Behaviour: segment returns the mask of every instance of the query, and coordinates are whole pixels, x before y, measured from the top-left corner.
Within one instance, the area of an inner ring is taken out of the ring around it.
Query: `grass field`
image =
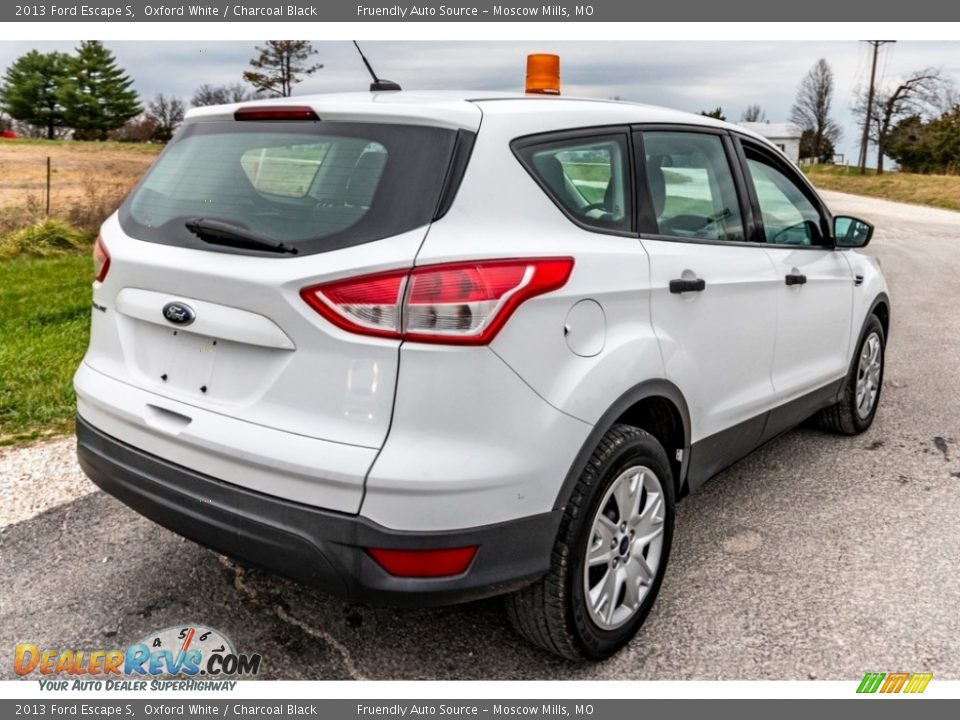
[[[72,431],[75,408],[71,379],[83,355],[88,340],[92,273],[92,259],[86,254],[76,254],[60,258],[24,258],[0,262],[0,358],[0,446]]]
[[[888,172],[878,176],[874,171],[862,176],[856,169],[840,166],[813,165],[802,168],[812,182],[817,188],[870,196],[912,204],[925,205],[960,211],[960,176],[942,175],[926,175],[896,172]]]

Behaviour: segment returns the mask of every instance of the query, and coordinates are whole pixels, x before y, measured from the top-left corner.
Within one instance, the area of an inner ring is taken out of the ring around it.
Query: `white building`
[[[777,146],[795,164],[799,163],[800,155],[800,144],[802,129],[793,123],[745,122],[740,122],[740,126],[757,133],[766,138]]]

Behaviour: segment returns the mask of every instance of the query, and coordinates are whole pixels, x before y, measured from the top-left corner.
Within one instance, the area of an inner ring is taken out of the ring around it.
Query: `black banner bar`
[[[913,0],[909,3],[875,0],[867,7],[862,3],[831,0],[807,0],[801,3],[771,2],[767,0],[688,0],[682,3],[658,2],[639,2],[635,0],[589,0],[554,4],[517,0],[502,2],[455,0],[448,2],[429,0],[391,2],[371,0],[249,0],[240,2],[224,0],[199,0],[195,2],[127,0],[38,0],[31,3],[3,3],[0,7],[0,22],[310,22],[687,22],[818,21],[841,22],[943,22],[960,20],[960,3],[946,3],[941,0]]]
[[[622,720],[626,717],[703,717],[744,720],[808,720],[812,717],[843,717],[849,720],[899,720],[907,714],[913,720],[956,717],[960,708],[960,700],[897,698],[821,700],[726,699],[722,700],[661,699],[571,700],[318,700],[248,699],[213,700],[204,698],[169,700],[136,699],[124,700],[84,698],[65,700],[0,700],[0,717],[69,718],[118,718],[131,719],[165,717],[195,718],[202,717],[229,718],[298,718],[302,720],[419,720],[424,718],[529,718],[599,720]]]

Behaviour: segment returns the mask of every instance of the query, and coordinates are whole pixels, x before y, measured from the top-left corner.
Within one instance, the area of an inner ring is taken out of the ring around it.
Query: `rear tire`
[[[851,362],[851,366],[844,384],[842,397],[839,402],[821,411],[817,417],[820,428],[829,432],[850,436],[862,433],[870,427],[876,414],[880,399],[885,362],[885,336],[882,325],[876,315],[871,315],[866,323],[861,341]]]
[[[616,425],[604,435],[587,464],[565,508],[554,549],[551,568],[543,578],[506,598],[507,616],[517,631],[537,646],[571,660],[601,660],[615,653],[634,637],[654,605],[667,566],[674,526],[674,478],[666,453],[657,440],[647,432],[628,425]]]

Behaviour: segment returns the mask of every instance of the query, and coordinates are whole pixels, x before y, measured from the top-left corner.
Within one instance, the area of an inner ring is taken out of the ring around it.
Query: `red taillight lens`
[[[94,273],[95,281],[99,282],[103,282],[109,270],[110,264],[110,256],[102,240],[102,237],[98,236],[93,251]]]
[[[306,288],[300,292],[305,301],[337,326],[357,333],[431,343],[481,345],[491,341],[520,304],[530,298],[562,287],[569,278],[574,262],[572,258],[538,258],[530,259],[482,261],[425,266],[409,271],[397,271],[348,279]]]
[[[393,338],[400,338],[400,310],[403,292],[407,281],[408,271],[395,271],[381,274],[343,280],[303,289],[300,294],[302,298],[318,312],[334,324],[349,331],[370,335]]]
[[[390,574],[399,577],[419,577],[423,578],[451,576],[460,574],[468,568],[477,552],[477,545],[468,547],[434,550],[404,550],[371,548],[367,551],[379,565]]]
[[[268,106],[264,107],[251,106],[237,109],[234,113],[235,120],[240,121],[316,121],[320,119],[312,108],[305,106]]]

